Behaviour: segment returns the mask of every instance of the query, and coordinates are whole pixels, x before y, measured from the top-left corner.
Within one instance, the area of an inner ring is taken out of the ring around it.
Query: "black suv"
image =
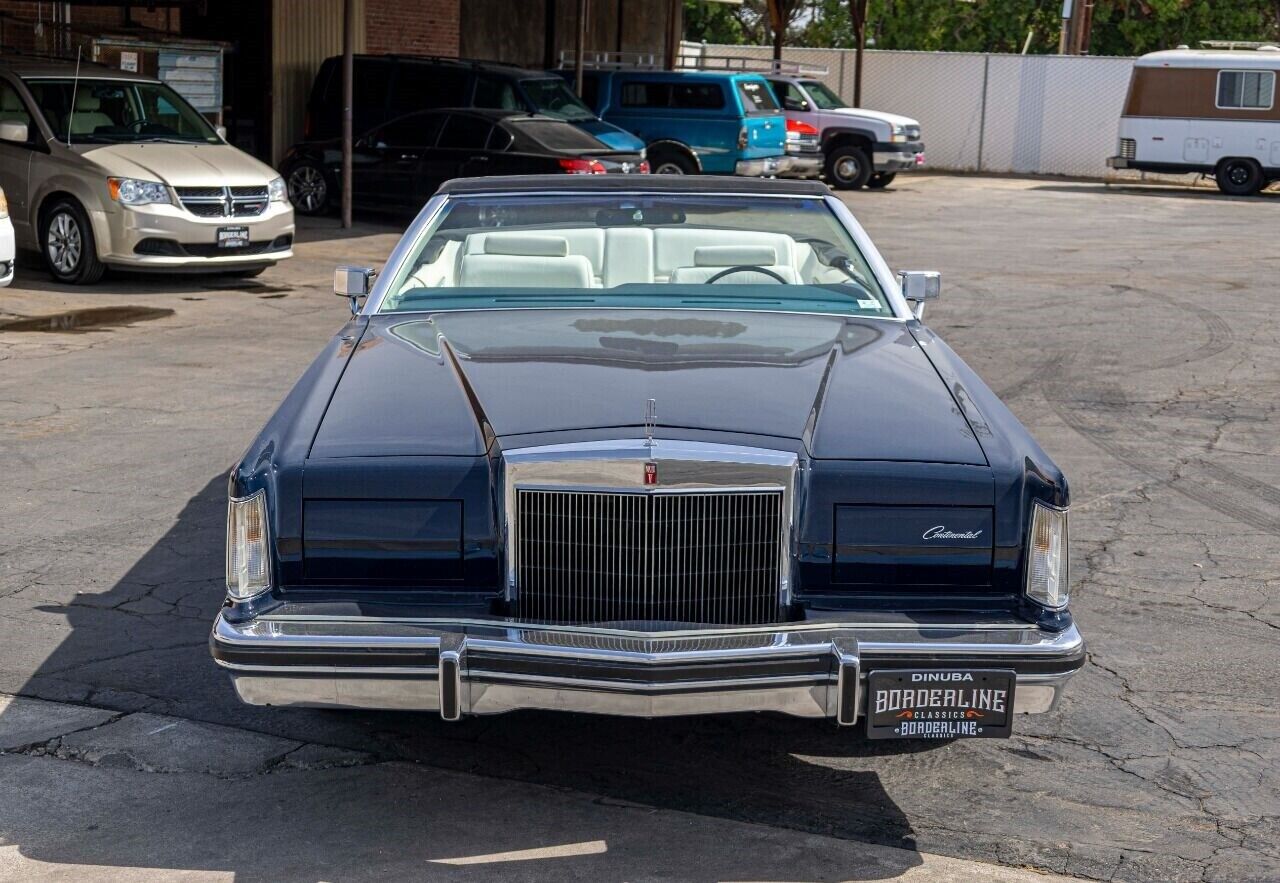
[[[643,142],[623,130],[599,119],[572,91],[560,76],[497,63],[428,57],[387,55],[357,55],[354,60],[353,130],[357,133],[367,132],[385,122],[411,112],[443,108],[480,108],[530,112],[563,120],[586,131],[616,151],[640,152],[644,147]],[[342,98],[341,57],[326,58],[314,80],[307,107],[304,136],[309,141],[340,137]]]

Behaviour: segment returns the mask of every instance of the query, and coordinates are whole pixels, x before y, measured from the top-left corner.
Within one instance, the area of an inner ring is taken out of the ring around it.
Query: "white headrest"
[[[770,266],[777,264],[777,250],[770,246],[745,246],[727,245],[725,246],[704,246],[695,248],[693,254],[695,265],[703,267]]]
[[[93,112],[99,110],[101,105],[100,99],[90,91],[79,91],[76,96],[74,108],[77,111]]]
[[[566,238],[557,236],[520,233],[487,233],[484,243],[484,253],[494,255],[565,257],[569,252],[569,245]]]

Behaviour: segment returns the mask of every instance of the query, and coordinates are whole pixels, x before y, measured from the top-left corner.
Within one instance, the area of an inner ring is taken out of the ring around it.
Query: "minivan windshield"
[[[68,79],[31,79],[25,81],[42,115],[59,141],[75,143],[124,143],[141,142],[220,143],[220,139],[205,118],[166,84],[119,80],[84,78]]]
[[[823,83],[819,81],[804,81],[802,84],[819,110],[832,110],[850,106],[833,91]]]
[[[595,115],[569,88],[565,81],[557,77],[521,80],[520,84],[536,112],[573,122],[581,122],[594,119]]]
[[[725,194],[595,192],[453,197],[411,247],[412,257],[399,269],[379,307],[380,312],[577,307],[657,309],[728,309],[807,312],[892,318],[894,311],[864,254],[821,196],[773,197]]]

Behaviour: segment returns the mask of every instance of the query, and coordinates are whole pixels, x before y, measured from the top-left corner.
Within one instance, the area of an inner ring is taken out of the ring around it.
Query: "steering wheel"
[[[725,269],[716,273],[704,281],[704,284],[712,284],[716,282],[720,279],[737,272],[755,272],[769,277],[784,285],[788,284],[787,280],[774,271],[761,266],[753,265],[736,265]]]

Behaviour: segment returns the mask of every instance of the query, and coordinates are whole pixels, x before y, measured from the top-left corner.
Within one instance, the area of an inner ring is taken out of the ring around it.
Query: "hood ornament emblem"
[[[645,409],[644,418],[645,446],[651,448],[654,446],[654,434],[656,430],[657,418],[656,403],[656,399],[651,398],[647,400]]]

